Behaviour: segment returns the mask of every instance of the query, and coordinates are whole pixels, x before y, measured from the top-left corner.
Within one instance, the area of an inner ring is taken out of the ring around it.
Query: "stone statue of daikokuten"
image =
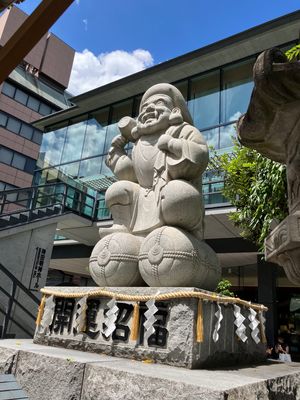
[[[190,286],[213,290],[220,278],[220,268],[216,254],[203,240],[203,226],[204,213],[201,184],[202,174],[206,169],[208,161],[208,149],[204,138],[194,126],[184,98],[177,88],[169,84],[162,83],[153,86],[145,92],[142,98],[137,120],[125,116],[118,124],[121,134],[113,140],[106,162],[119,181],[112,184],[107,190],[105,200],[112,214],[114,223],[111,228],[103,228],[99,231],[101,239],[95,246],[90,259],[90,272],[92,277],[99,286],[141,286],[146,284],[150,286]],[[133,143],[132,156],[128,155],[124,149],[129,141]]]

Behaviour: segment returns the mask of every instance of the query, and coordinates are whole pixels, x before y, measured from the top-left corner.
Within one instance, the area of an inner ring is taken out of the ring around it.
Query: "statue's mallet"
[[[126,116],[127,117],[123,117],[118,123],[118,127],[121,133],[122,137],[126,138],[126,142],[135,142],[136,140],[132,135],[132,129],[136,127],[137,123],[133,118]]]

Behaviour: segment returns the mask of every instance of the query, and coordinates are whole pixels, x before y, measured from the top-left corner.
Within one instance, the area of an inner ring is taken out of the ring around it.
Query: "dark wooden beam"
[[[0,12],[1,12],[7,8],[13,3],[14,3],[14,0],[0,0]]]
[[[67,8],[72,4],[74,0],[43,0],[40,4],[24,22],[8,41],[0,50],[0,85],[17,66],[44,35],[48,32],[51,27]]]

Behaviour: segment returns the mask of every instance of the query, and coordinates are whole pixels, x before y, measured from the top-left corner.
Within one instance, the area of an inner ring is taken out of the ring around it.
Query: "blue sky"
[[[56,24],[50,30],[75,49],[77,53],[74,68],[78,70],[77,83],[85,76],[86,81],[98,85],[136,71],[167,60],[227,37],[299,9],[299,0],[211,0],[207,1],[199,0],[154,0],[150,1],[140,0],[76,0],[69,8]],[[27,0],[19,7],[30,14],[40,1],[34,0]],[[106,72],[97,78],[94,73],[89,80],[90,70],[103,67]],[[87,84],[83,89],[72,89],[78,92],[89,89]],[[134,50],[142,50],[135,54]]]

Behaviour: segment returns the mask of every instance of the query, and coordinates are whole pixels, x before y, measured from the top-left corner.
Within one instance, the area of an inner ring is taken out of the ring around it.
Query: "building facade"
[[[235,138],[235,124],[240,115],[246,111],[253,86],[252,77],[252,69],[257,56],[264,50],[276,46],[284,50],[298,43],[300,12],[295,12],[205,47],[78,96],[71,99],[73,106],[67,109],[41,119],[34,124],[35,128],[42,130],[44,134],[35,175],[35,183],[39,185],[64,181],[84,188],[88,193],[97,196],[99,207],[97,215],[90,227],[74,230],[70,229],[60,232],[62,240],[56,242],[50,266],[53,270],[60,271],[68,276],[77,275],[88,277],[87,266],[90,253],[92,248],[98,240],[98,227],[112,223],[103,201],[105,189],[116,179],[105,164],[105,158],[114,137],[118,134],[117,122],[124,116],[137,117],[141,95],[153,84],[164,82],[173,83],[184,95],[196,127],[201,131],[210,146],[220,152],[230,152]],[[269,306],[273,327],[278,323],[282,330],[288,329],[293,326],[300,332],[300,315],[295,307],[291,313],[290,304],[296,304],[300,291],[289,282],[281,269],[264,262],[256,247],[241,238],[239,232],[228,219],[228,215],[233,209],[222,194],[223,181],[220,173],[211,169],[203,175],[203,194],[206,206],[205,229],[205,239],[218,254],[222,268],[223,276],[231,281],[237,294],[252,301],[259,301]]]
[[[27,187],[31,186],[42,139],[42,132],[30,124],[35,120],[52,113],[70,107],[69,97],[65,91],[68,85],[75,51],[51,33],[47,33],[30,52],[23,61],[9,76],[7,80],[0,85],[0,191],[10,189]],[[27,15],[15,6],[1,14],[0,21],[0,45],[3,46],[24,21]],[[57,63],[57,59],[63,59],[64,63]],[[18,200],[13,194],[11,200]],[[13,203],[10,208],[14,207]]]

